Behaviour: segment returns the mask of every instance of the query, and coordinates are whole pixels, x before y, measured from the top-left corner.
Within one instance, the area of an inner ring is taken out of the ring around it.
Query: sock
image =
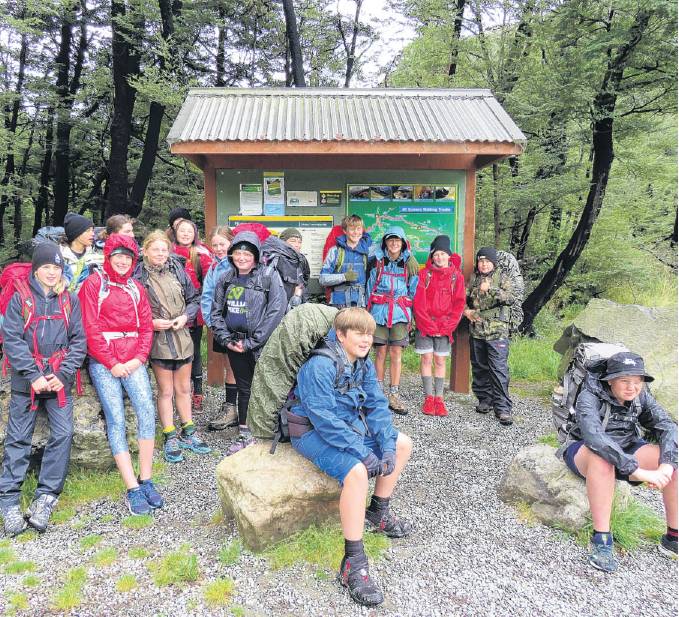
[[[613,539],[612,535],[610,531],[602,532],[593,530],[592,539],[592,544],[597,544],[609,546],[613,546]]]
[[[354,541],[345,539],[345,557],[352,561],[358,560],[359,562],[366,559],[363,542],[363,539]]]
[[[182,430],[185,435],[190,435],[194,433],[195,433],[196,429],[194,424],[192,420],[182,424]]]
[[[237,388],[235,384],[231,384],[225,383],[225,397],[226,403],[236,405],[237,401]]]
[[[423,385],[425,396],[433,396],[433,380],[432,376],[426,376],[422,375],[421,377]]]
[[[151,481],[151,478],[143,479],[142,480],[140,476],[137,476],[137,480],[140,485]]]
[[[434,378],[435,390],[435,396],[439,397],[443,397],[444,385],[444,378],[442,377],[436,377]]]
[[[379,380],[377,382],[379,388],[383,391],[384,391],[384,382]]]
[[[666,536],[671,540],[677,540],[678,536],[678,530],[669,526],[667,526],[667,531]]]
[[[164,429],[163,430],[163,435],[166,441],[171,438],[176,437],[176,427],[173,425],[171,425]]]
[[[399,389],[399,385],[398,384],[396,385],[390,385],[390,394],[398,394]]]
[[[196,395],[201,395],[203,394],[202,383],[202,377],[194,377],[193,379],[192,377],[193,387],[193,394]]]
[[[373,513],[380,515],[388,510],[390,499],[389,497],[380,497],[373,494],[368,510]]]
[[[129,494],[134,492],[139,491],[141,490],[139,486],[133,488],[127,489],[127,493]]]

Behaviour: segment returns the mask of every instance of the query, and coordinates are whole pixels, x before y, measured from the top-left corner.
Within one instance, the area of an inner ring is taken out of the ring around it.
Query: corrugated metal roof
[[[171,144],[186,142],[337,141],[384,142],[496,142],[525,143],[526,138],[488,89],[439,89],[435,90],[403,89],[297,89],[291,88],[253,89],[209,88],[205,89],[191,89],[166,139]]]

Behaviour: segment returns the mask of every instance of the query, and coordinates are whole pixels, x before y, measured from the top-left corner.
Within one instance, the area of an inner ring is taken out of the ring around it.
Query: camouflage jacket
[[[510,306],[514,301],[514,296],[512,290],[512,283],[509,277],[496,268],[489,275],[483,275],[476,271],[467,286],[467,307],[475,312],[483,319],[479,322],[470,322],[470,335],[476,339],[492,340],[509,337]],[[486,293],[480,291],[479,286],[484,279],[489,279],[490,287]]]

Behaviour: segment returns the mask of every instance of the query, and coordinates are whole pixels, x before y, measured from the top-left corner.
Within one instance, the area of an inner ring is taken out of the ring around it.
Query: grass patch
[[[29,574],[22,579],[22,584],[26,587],[33,588],[38,586],[41,584],[41,580],[37,575]]]
[[[509,366],[511,379],[523,380],[533,382],[557,381],[557,371],[561,358],[552,348],[554,341],[551,337],[547,338],[536,337],[532,338],[517,336],[512,339],[509,357]]]
[[[142,515],[131,515],[125,518],[121,522],[122,526],[131,529],[140,529],[152,526],[154,521],[153,515],[148,514]]]
[[[109,523],[115,520],[115,516],[112,514],[106,514],[99,519],[99,522],[103,524]]]
[[[134,589],[139,585],[135,576],[131,574],[123,574],[116,583],[116,590],[122,593],[126,593]]]
[[[5,564],[16,561],[16,554],[9,544],[0,547],[0,565]]]
[[[515,504],[518,518],[521,522],[527,525],[532,526],[537,523],[537,519],[533,511],[531,506],[528,502],[524,501],[520,501]]]
[[[242,542],[239,540],[234,540],[223,545],[219,551],[218,556],[219,562],[226,566],[234,565],[240,558],[242,551]]]
[[[80,547],[84,550],[90,549],[98,544],[103,540],[103,536],[98,534],[93,534],[83,537],[80,541]]]
[[[189,544],[184,544],[176,551],[171,552],[160,559],[149,564],[148,566],[155,584],[160,587],[196,581],[199,577],[200,573],[197,557],[191,552]]]
[[[234,605],[230,607],[230,609],[231,614],[235,617],[244,617],[246,613],[245,608],[239,605]]]
[[[544,435],[538,438],[537,441],[538,443],[551,446],[557,448],[561,445],[559,442],[555,433],[549,433],[551,434]]]
[[[40,536],[36,530],[29,529],[16,537],[16,542],[23,544],[35,540]]]
[[[211,606],[223,606],[228,605],[230,598],[233,593],[235,586],[234,581],[229,578],[221,578],[207,584],[204,588],[203,593],[204,601]]]
[[[22,574],[35,571],[36,567],[35,563],[31,561],[14,561],[6,565],[4,570],[5,574]]]
[[[98,567],[107,567],[113,564],[118,557],[118,553],[116,548],[112,547],[107,547],[102,549],[95,554],[92,559],[93,564]]]
[[[54,524],[62,524],[66,523],[75,517],[76,513],[75,508],[71,507],[59,507],[61,506],[60,502],[57,506],[57,510],[51,515],[50,521]]]
[[[28,599],[25,593],[18,592],[6,592],[6,596],[7,602],[5,615],[15,615],[19,611],[25,610],[29,608]]]
[[[222,525],[225,521],[224,512],[220,509],[214,512],[210,518],[210,524],[215,526]]]
[[[135,559],[144,559],[148,558],[151,554],[149,550],[144,547],[140,546],[136,546],[129,549],[128,553],[128,557]]]
[[[270,562],[273,569],[284,568],[300,562],[334,570],[338,569],[344,553],[344,540],[341,531],[338,527],[322,528],[312,526],[307,529],[265,551],[264,555]],[[363,536],[366,555],[371,559],[378,559],[390,545],[390,541],[385,535],[368,533]]]
[[[62,588],[55,593],[52,600],[51,608],[58,611],[66,611],[78,607],[82,601],[82,589],[86,581],[87,573],[85,567],[77,567],[68,571],[65,582]]]

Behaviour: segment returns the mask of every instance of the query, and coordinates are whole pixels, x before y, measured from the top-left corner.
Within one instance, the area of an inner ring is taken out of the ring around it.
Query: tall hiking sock
[[[380,515],[388,510],[390,501],[390,497],[380,497],[373,494],[368,510],[373,513]]]
[[[236,405],[237,401],[237,388],[235,384],[231,384],[225,383],[225,397],[226,403]]]
[[[163,430],[163,435],[166,441],[171,438],[176,437],[177,435],[176,429],[174,425],[171,425],[164,429]]]
[[[193,387],[193,394],[196,395],[201,395],[203,394],[203,390],[202,385],[203,381],[202,376],[198,377],[192,377]]]
[[[399,385],[390,385],[390,389],[389,390],[390,394],[394,394],[394,395],[398,394],[399,389]]]
[[[443,397],[444,385],[444,378],[442,377],[436,377],[434,378],[435,392],[435,396],[439,397]]]
[[[195,433],[196,429],[194,424],[192,420],[182,424],[182,430],[185,435],[190,435],[194,433]]]
[[[363,539],[354,541],[345,539],[345,556],[351,560],[354,558],[361,558],[366,559],[363,542]]]
[[[678,536],[678,530],[669,526],[667,526],[667,532],[666,534],[669,540],[677,540]]]
[[[423,385],[424,391],[425,396],[433,396],[433,380],[432,376],[426,376],[422,375],[421,377]]]
[[[613,537],[610,531],[602,532],[594,530],[592,536],[592,543],[601,545],[612,546],[613,544]]]
[[[238,399],[238,406],[237,404],[238,409],[239,423],[241,426],[245,426],[247,417],[248,399],[241,395]]]

